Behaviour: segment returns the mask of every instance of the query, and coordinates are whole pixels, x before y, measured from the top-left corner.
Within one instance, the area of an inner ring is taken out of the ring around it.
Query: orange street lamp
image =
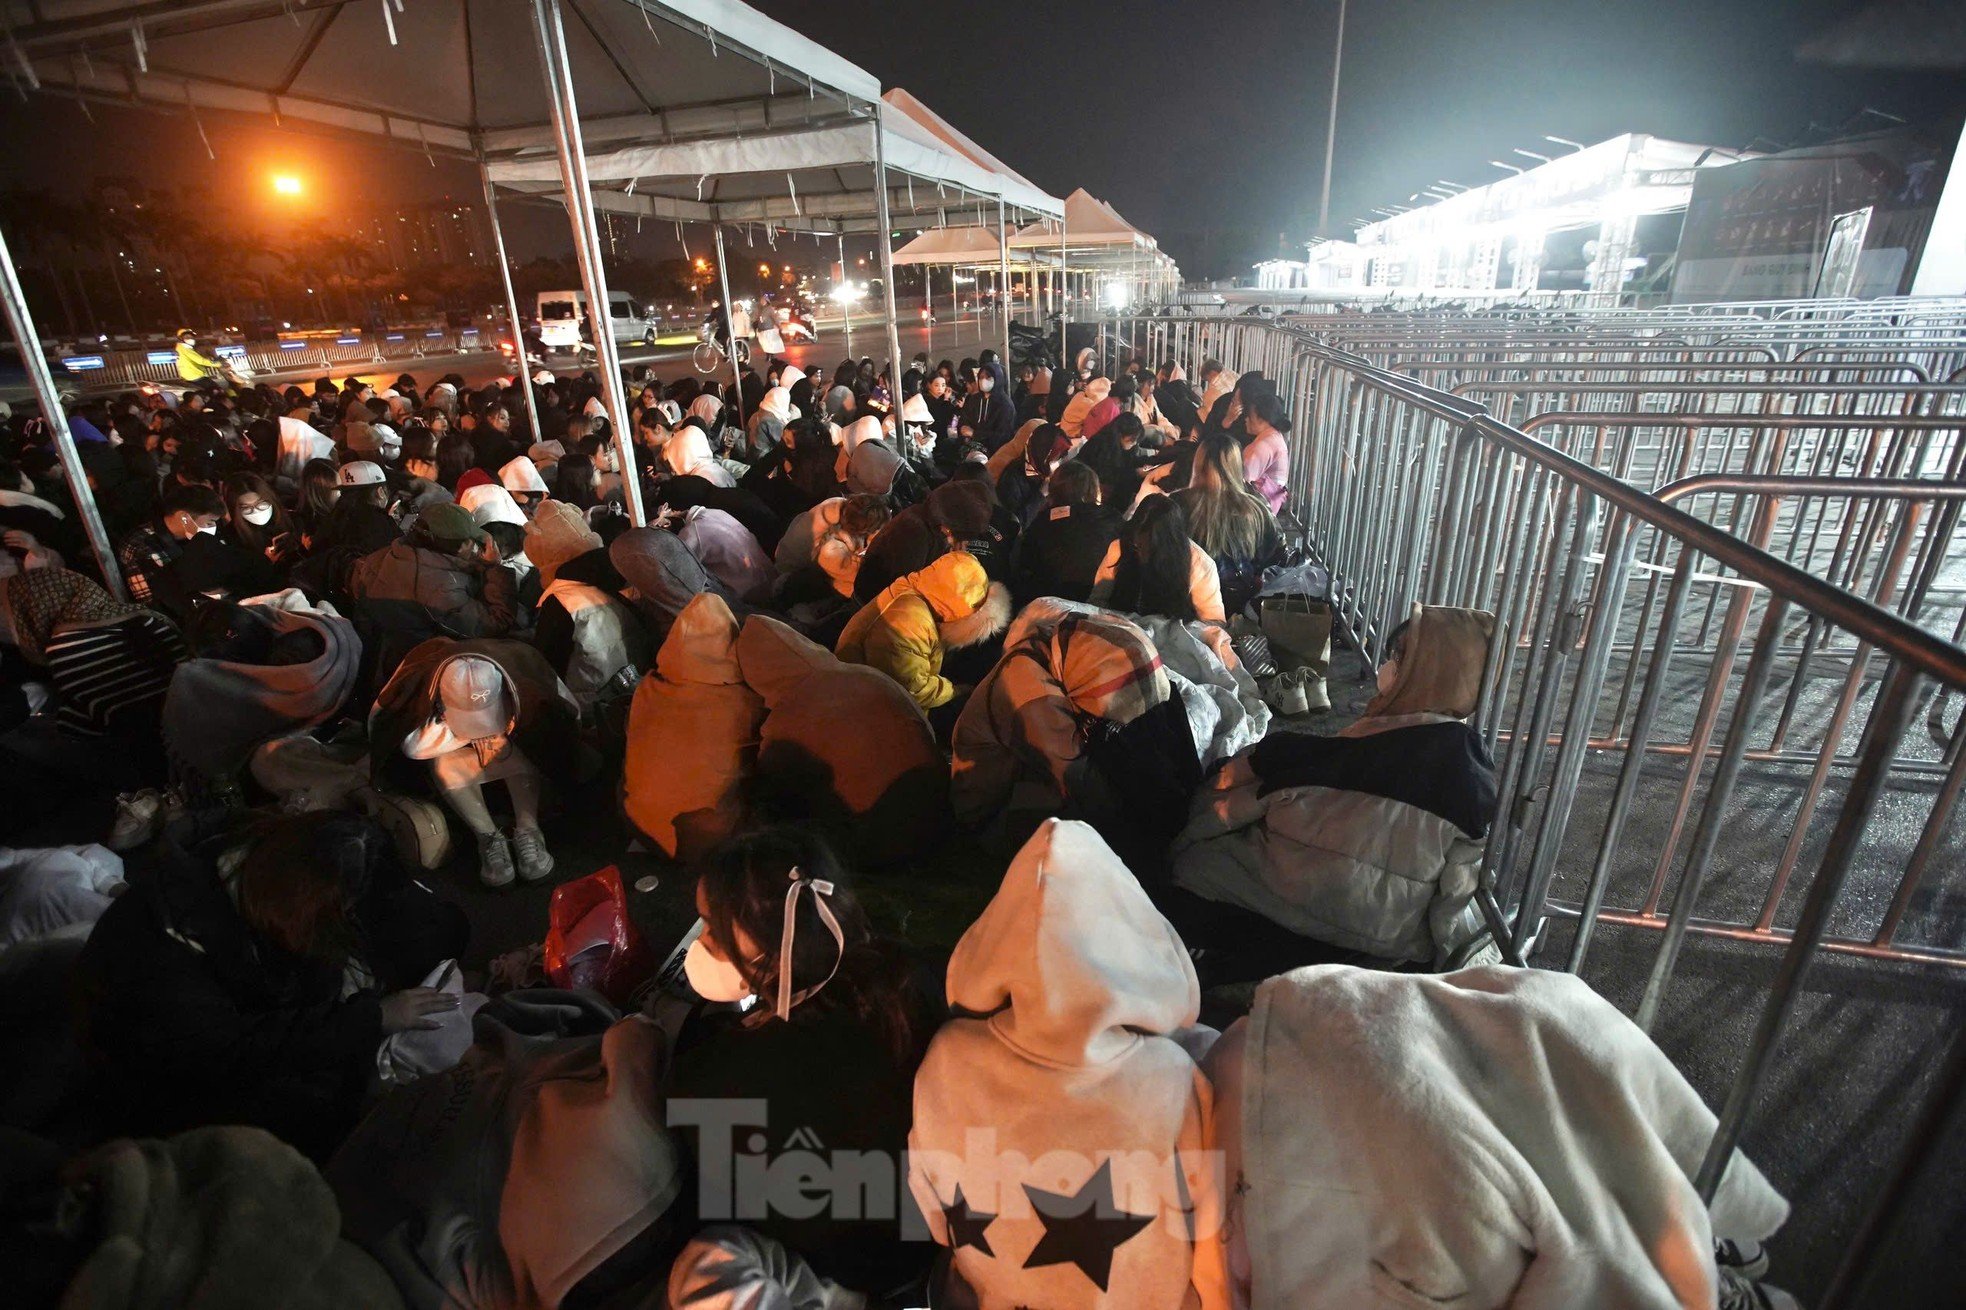
[[[299,177],[291,174],[275,174],[270,181],[275,194],[288,197],[297,197],[303,193],[303,183]]]

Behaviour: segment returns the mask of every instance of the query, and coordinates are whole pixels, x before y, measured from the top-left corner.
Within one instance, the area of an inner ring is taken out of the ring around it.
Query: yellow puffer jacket
[[[834,652],[842,661],[870,666],[886,674],[906,690],[924,710],[936,709],[954,699],[956,689],[941,673],[945,652],[981,642],[1004,631],[1010,618],[1010,597],[1003,584],[990,582],[981,563],[965,551],[948,552],[924,568],[894,581],[854,615],[842,632]]]

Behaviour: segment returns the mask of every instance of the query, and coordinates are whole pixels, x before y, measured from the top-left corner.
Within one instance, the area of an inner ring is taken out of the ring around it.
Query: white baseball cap
[[[454,658],[444,665],[438,676],[438,690],[445,725],[455,737],[465,741],[480,740],[505,734],[515,710],[502,672],[496,664],[482,656],[467,655]]]
[[[354,488],[386,484],[387,478],[381,466],[371,461],[359,460],[344,464],[337,471],[336,485],[340,488]]]

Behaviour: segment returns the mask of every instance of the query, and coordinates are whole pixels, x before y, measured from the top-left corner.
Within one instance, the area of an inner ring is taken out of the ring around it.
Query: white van
[[[542,342],[548,350],[572,352],[582,347],[581,329],[588,303],[583,290],[539,292],[537,303]],[[653,325],[629,292],[613,290],[609,291],[610,327],[616,344],[639,344],[651,340],[655,334]]]

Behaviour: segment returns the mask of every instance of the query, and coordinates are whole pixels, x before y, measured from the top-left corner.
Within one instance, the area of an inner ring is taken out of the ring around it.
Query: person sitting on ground
[[[374,649],[376,682],[386,681],[408,649],[434,636],[497,637],[511,632],[519,620],[516,577],[497,557],[497,549],[487,534],[460,505],[438,504],[422,512],[410,534],[352,564],[347,585],[351,605],[367,623],[364,643]]]
[[[951,727],[969,688],[957,686],[942,674],[945,658],[950,652],[984,644],[1001,635],[1011,619],[1010,595],[1004,584],[991,582],[979,561],[964,551],[951,551],[922,569],[897,580],[859,610],[840,634],[835,653],[845,662],[870,666],[892,677],[938,725],[938,737]]]
[[[166,581],[169,571],[184,552],[185,544],[198,534],[214,534],[225,511],[223,500],[210,487],[180,484],[167,485],[155,516],[126,535],[117,552],[127,594],[135,603],[171,610],[175,591]]]
[[[855,583],[855,598],[865,603],[901,577],[926,567],[963,541],[976,537],[990,530],[995,508],[993,496],[982,482],[952,481],[930,492],[925,501],[895,514],[867,546]]]
[[[281,577],[302,552],[300,535],[271,485],[257,474],[241,473],[227,480],[225,494],[228,509],[227,530],[232,541],[241,548],[260,552]]]
[[[793,520],[781,539],[774,561],[781,578],[778,596],[781,603],[790,606],[829,591],[843,599],[852,599],[860,563],[868,544],[890,517],[885,499],[875,494],[828,498]]]
[[[737,485],[735,477],[723,463],[713,455],[710,441],[703,427],[696,422],[687,422],[673,431],[663,448],[663,456],[669,476],[674,478],[691,477],[700,478],[716,487],[733,488]]]
[[[755,604],[768,600],[775,577],[770,558],[755,536],[728,512],[695,504],[683,511],[676,534],[732,594],[748,603]]]
[[[275,819],[248,833],[185,822],[167,830],[158,864],[104,911],[77,963],[84,1041],[111,1128],[132,1133],[167,1134],[209,1124],[243,1124],[265,1129],[319,1160],[324,1158],[353,1124],[376,1072],[377,1048],[391,1034],[436,1026],[457,997],[419,984],[440,962],[461,956],[469,933],[463,914],[405,874],[386,835],[371,822],[342,811]]]
[[[1159,615],[1183,621],[1194,620],[1220,625],[1226,622],[1215,562],[1190,538],[1184,509],[1168,497],[1150,497],[1134,510],[1100,564],[1089,597],[1091,603],[1129,614]]]
[[[1087,417],[1095,407],[1109,398],[1111,386],[1109,379],[1101,377],[1093,377],[1085,380],[1080,389],[1073,394],[1065,406],[1058,421],[1068,438],[1077,441],[1084,437],[1083,429]]]
[[[993,360],[980,368],[975,389],[965,400],[957,423],[956,432],[961,441],[981,446],[986,455],[997,450],[1008,441],[1016,429],[1015,408],[1001,364]]]
[[[1178,830],[1202,771],[1180,696],[1147,633],[1118,616],[1074,613],[1008,647],[996,667],[978,683],[952,735],[951,803],[959,823],[984,832],[993,847],[1015,850],[1046,816],[1087,820],[1146,877]]]
[[[1565,1310],[1585,1306],[1796,1307],[1794,1298],[1749,1279],[1766,1242],[1788,1217],[1788,1205],[1751,1161],[1736,1151],[1708,1203],[1692,1185],[1715,1132],[1716,1117],[1654,1042],[1580,978],[1550,969],[1473,968],[1440,977],[1329,965],[1302,969],[1262,983],[1249,1016],[1230,1028],[1203,1061],[1215,1089],[1216,1139],[1225,1155],[1227,1251],[1234,1305],[1346,1310],[1367,1306],[1450,1304],[1470,1310]],[[1361,1150],[1367,1142],[1399,1143],[1395,1150]]]
[[[1228,1282],[1220,1224],[1222,1200],[1210,1136],[1214,1098],[1188,1047],[1214,1035],[1197,1027],[1200,987],[1183,943],[1128,870],[1088,825],[1050,819],[1024,844],[991,902],[958,943],[946,974],[952,1019],[935,1035],[915,1082],[913,1126],[909,1136],[911,1190],[944,1257],[934,1303],[994,1306],[1227,1310]],[[979,1134],[989,1134],[989,1150],[973,1149]]]
[[[745,790],[755,772],[760,730],[766,713],[763,700],[745,684],[736,655],[740,625],[720,596],[705,592],[687,603],[656,657],[655,666],[638,682],[630,710],[622,782],[622,807],[629,822],[644,840],[667,856],[689,864],[738,831],[745,813]],[[689,758],[689,768],[675,767],[682,758]]]
[[[1145,452],[1139,447],[1143,429],[1137,417],[1121,412],[1088,438],[1074,458],[1097,472],[1102,483],[1104,501],[1117,507],[1133,506],[1140,489]]]
[[[161,774],[158,729],[163,703],[176,668],[189,656],[188,646],[177,626],[157,610],[116,600],[91,579],[63,567],[30,567],[0,583],[0,643],[18,649],[31,682],[45,687],[42,697],[52,697],[55,726],[66,736],[114,738],[154,767],[145,771]]]
[[[1218,435],[1204,439],[1195,452],[1189,485],[1171,497],[1185,512],[1189,534],[1214,567],[1225,613],[1240,615],[1261,590],[1264,570],[1283,560],[1283,542],[1267,503],[1250,489],[1243,475],[1242,451],[1231,437]]]
[[[887,864],[920,857],[945,837],[948,823],[948,770],[923,711],[893,679],[870,668],[844,663],[829,651],[776,619],[754,614],[745,621],[738,640],[739,666],[746,683],[764,699],[768,714],[761,730],[755,798],[759,814],[768,821],[808,825],[824,833],[836,846],[868,864]]]
[[[521,454],[513,458],[498,469],[498,479],[522,510],[528,514],[549,495],[549,489],[538,468],[528,456]]]
[[[599,536],[573,506],[553,499],[542,503],[525,530],[525,553],[538,571],[542,584],[533,642],[588,714],[606,696],[629,686],[648,663],[654,649],[638,614],[621,595],[627,585],[613,566]]]
[[[1240,455],[1249,487],[1264,500],[1272,513],[1280,513],[1289,494],[1289,449],[1286,436],[1293,428],[1281,401],[1273,391],[1263,390],[1253,395],[1242,416],[1243,428],[1249,438]]]
[[[1100,566],[1121,528],[1120,516],[1103,508],[1102,482],[1092,467],[1070,460],[1051,472],[1043,510],[1020,536],[1009,581],[1017,609],[1042,595],[1077,601],[1087,600]]]
[[[1450,968],[1486,941],[1475,901],[1483,849],[1498,799],[1495,767],[1480,733],[1467,721],[1479,702],[1495,618],[1484,611],[1415,605],[1412,617],[1392,634],[1375,696],[1359,719],[1334,738],[1294,733],[1271,736],[1235,757],[1212,781],[1173,848],[1173,882],[1208,905],[1189,904],[1179,919],[1196,924],[1197,946],[1236,940],[1252,915],[1328,947],[1376,959]]]
[[[388,510],[393,496],[385,472],[378,464],[363,460],[342,465],[337,474],[338,496],[311,553],[342,556],[345,568],[355,560],[388,547],[401,536],[401,524]]]
[[[760,1292],[814,1276],[885,1303],[924,1276],[932,1248],[912,1237],[920,1228],[902,1178],[915,1074],[935,1018],[898,945],[874,936],[842,864],[822,839],[799,828],[776,827],[738,838],[710,856],[695,893],[704,932],[689,946],[683,967],[694,991],[723,1008],[695,1016],[681,1031],[667,1093],[671,1105],[756,1102],[775,1140],[820,1143],[809,1148],[893,1171],[874,1192],[897,1200],[879,1209],[769,1207],[740,1233],[721,1227],[701,1233],[686,1247],[671,1274],[669,1304],[683,1308],[732,1302],[705,1294],[712,1275],[727,1297],[738,1287]],[[728,1166],[728,1132],[720,1123],[680,1132],[702,1172]],[[791,1268],[744,1257],[755,1235],[776,1246]],[[862,1167],[837,1195],[874,1184]],[[753,998],[746,1012],[729,1006]]]
[[[376,785],[400,792],[434,789],[477,839],[482,883],[494,888],[510,884],[516,875],[531,883],[551,876],[555,865],[538,822],[546,777],[571,786],[580,771],[578,744],[579,704],[536,649],[514,640],[461,641],[437,637],[413,649],[375,700],[369,734]],[[502,780],[510,797],[514,822],[509,840],[491,816],[485,793],[486,784]],[[417,788],[416,769],[402,767],[405,762],[422,763],[430,783]]]
[[[803,415],[792,402],[789,389],[783,386],[775,386],[765,391],[751,416],[742,455],[744,462],[754,463],[781,443],[784,429]]]

